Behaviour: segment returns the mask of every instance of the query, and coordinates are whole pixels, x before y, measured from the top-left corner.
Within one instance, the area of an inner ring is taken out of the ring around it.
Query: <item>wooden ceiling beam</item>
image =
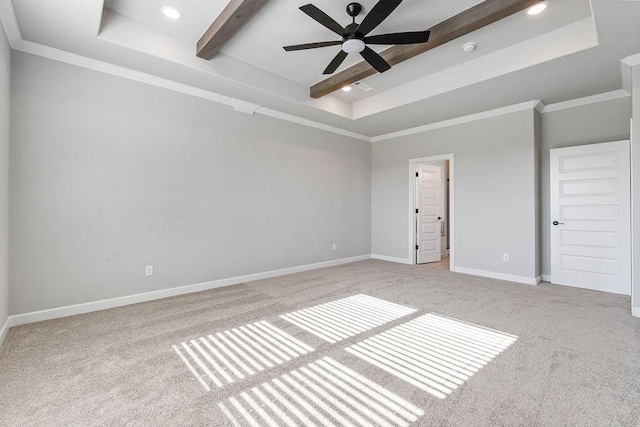
[[[230,2],[209,28],[203,35],[197,43],[196,55],[201,58],[208,60],[212,59],[219,50],[268,0],[231,0]]]
[[[431,35],[427,43],[408,45],[396,45],[383,51],[380,55],[392,66],[400,63],[481,28],[491,24],[540,2],[540,0],[487,0],[462,12],[436,25],[430,29]],[[367,62],[363,61],[310,87],[310,96],[316,99],[377,73]]]

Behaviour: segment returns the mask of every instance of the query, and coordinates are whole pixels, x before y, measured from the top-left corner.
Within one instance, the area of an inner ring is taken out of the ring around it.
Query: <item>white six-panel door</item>
[[[417,164],[417,174],[416,197],[418,209],[417,216],[417,264],[441,261],[441,251],[440,206],[442,203],[441,185],[442,175],[442,167],[428,164]]]
[[[553,283],[627,295],[631,294],[630,219],[630,164],[629,141],[622,141],[550,150],[551,172],[551,213],[551,274]]]

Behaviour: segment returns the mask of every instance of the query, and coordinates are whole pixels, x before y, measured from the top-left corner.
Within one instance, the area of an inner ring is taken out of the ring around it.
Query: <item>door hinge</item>
[[[419,173],[417,171],[416,173],[416,177],[419,177]]]
[[[416,246],[416,250],[419,250],[419,246],[417,244]]]
[[[416,209],[416,214],[420,213],[419,212],[419,209]]]

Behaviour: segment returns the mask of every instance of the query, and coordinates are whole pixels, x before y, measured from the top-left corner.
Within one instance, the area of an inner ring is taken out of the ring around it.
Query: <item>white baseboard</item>
[[[542,281],[551,283],[551,275],[542,274]]]
[[[1,347],[10,327],[92,312],[160,299],[175,296],[187,294],[264,279],[329,267],[347,264],[370,259],[374,259],[405,264],[412,264],[407,259],[376,255],[362,255],[353,257],[294,267],[219,280],[167,289],[75,305],[9,316],[0,330],[0,347]],[[534,278],[485,271],[460,267],[452,267],[451,271],[453,272],[532,285],[537,285],[541,280],[550,281],[550,276],[544,275]],[[640,318],[640,307],[632,307],[632,316]]]
[[[50,309],[10,316],[5,328],[70,316],[92,312],[139,303],[175,296],[187,294],[264,279],[276,277],[323,268],[341,265],[370,259],[371,255],[365,255],[282,269],[225,279],[167,289],[98,301]]]
[[[8,317],[0,330],[0,348],[1,348],[7,335],[8,331],[10,327],[10,317]]]
[[[404,264],[411,265],[413,264],[410,260],[402,258],[393,257],[381,255],[371,254],[371,259],[381,260],[391,262]]]
[[[479,270],[456,266],[451,268],[452,272],[465,274],[489,278],[513,282],[531,285],[537,285],[540,281],[541,277],[533,278],[522,276],[513,275]]]

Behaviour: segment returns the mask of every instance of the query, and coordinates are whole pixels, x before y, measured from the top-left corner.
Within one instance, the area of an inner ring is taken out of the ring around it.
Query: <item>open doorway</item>
[[[410,210],[409,245],[412,263],[424,265],[430,268],[442,270],[448,270],[454,265],[453,228],[454,160],[453,154],[410,159],[409,169],[410,173]]]

